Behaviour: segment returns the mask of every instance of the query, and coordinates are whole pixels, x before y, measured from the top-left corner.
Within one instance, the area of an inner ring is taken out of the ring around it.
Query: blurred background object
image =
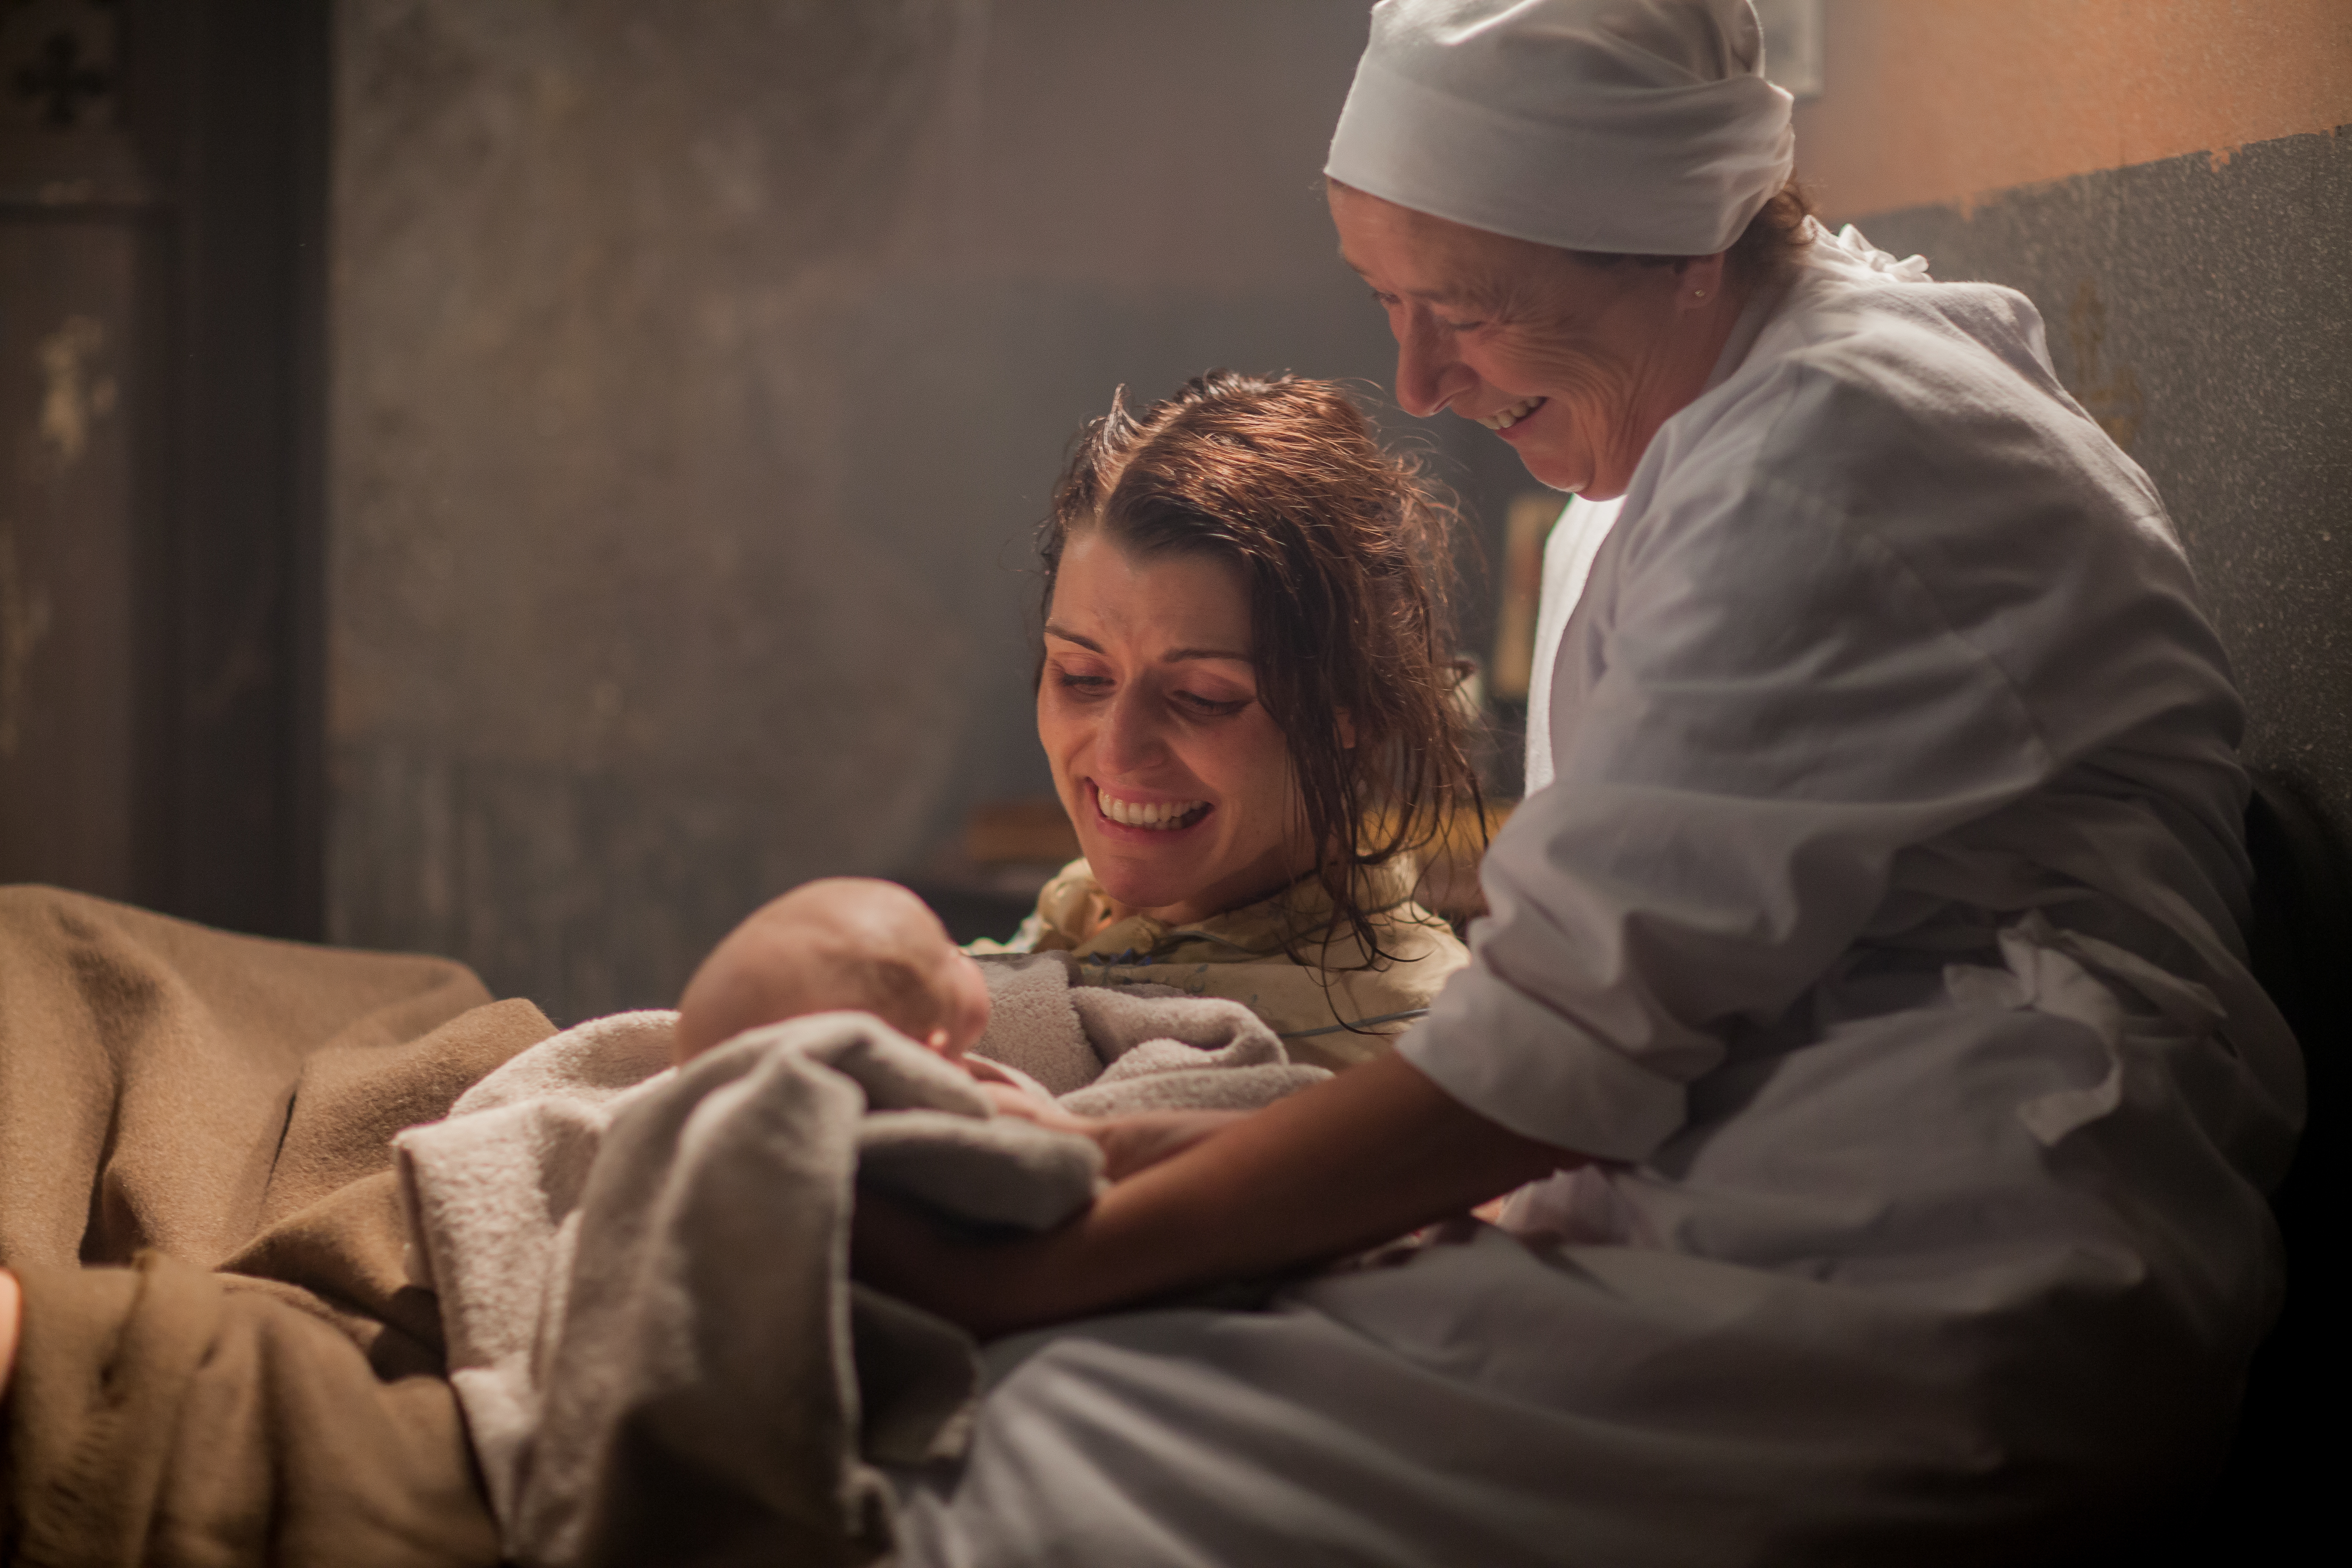
[[[54,882],[251,931],[314,935],[322,929],[326,804],[321,763],[323,324],[331,18],[320,5],[198,0],[0,0],[0,880]]]
[[[1337,258],[1316,175],[1365,29],[1363,0],[0,0],[0,879],[54,880],[247,931],[454,953],[561,1018],[667,1001],[707,944],[769,894],[831,871],[900,875],[998,936],[1066,847],[1034,739],[1031,537],[1070,437],[1122,382],[1148,399],[1212,364],[1389,381],[1384,323]],[[2352,8],[2336,0],[1820,0],[1763,6],[1772,67],[1800,91],[1799,162],[1828,216],[1954,276],[2020,286],[2044,311],[2061,374],[2163,489],[2255,709],[2249,754],[2293,777],[2341,833],[2352,825],[2352,532],[2339,519],[2352,440]],[[1469,422],[1390,415],[1465,497],[1462,647],[1487,651],[1488,784],[1517,793],[1529,579],[1549,519],[1508,447]],[[1429,896],[1466,911],[1472,856],[1449,852]]]
[[[1488,802],[1481,812],[1457,811],[1450,816],[1431,846],[1421,854],[1421,879],[1414,895],[1417,901],[1461,928],[1486,909],[1478,882],[1478,870],[1488,844],[1508,818],[1515,802]]]
[[[1047,795],[977,802],[970,810],[962,834],[902,878],[929,902],[958,942],[1011,939],[1049,879],[1081,852],[1076,834],[1057,797]]]
[[[965,852],[975,864],[1056,868],[1080,854],[1076,835],[1058,798],[1048,796],[1008,801],[983,802],[973,808],[965,826]]]
[[[1488,685],[1494,699],[1525,704],[1529,695],[1544,550],[1551,528],[1559,521],[1566,497],[1539,489],[1513,497],[1506,513],[1500,603]]]
[[[1754,0],[1765,41],[1767,71],[1771,79],[1790,92],[1801,104],[1821,96],[1824,87],[1825,0]]]

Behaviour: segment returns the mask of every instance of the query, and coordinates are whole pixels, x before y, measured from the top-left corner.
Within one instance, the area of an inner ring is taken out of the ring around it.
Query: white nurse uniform
[[[1283,1290],[1265,1312],[1153,1311],[1069,1325],[999,1345],[967,1462],[902,1479],[907,1565],[1955,1562],[2056,1555],[2210,1464],[2245,1359],[2276,1307],[2282,1268],[2263,1191],[2283,1170],[2302,1111],[2295,1047],[2242,963],[2240,706],[2157,495],[2055,381],[2032,308],[2006,289],[1929,282],[1847,235],[1819,234],[1797,283],[1751,308],[1711,388],[1665,425],[1646,453],[1560,638],[1547,710],[1556,773],[1497,837],[1474,960],[1399,1049],[1449,1092],[1494,1121],[1598,1160],[1516,1198],[1507,1225]]]

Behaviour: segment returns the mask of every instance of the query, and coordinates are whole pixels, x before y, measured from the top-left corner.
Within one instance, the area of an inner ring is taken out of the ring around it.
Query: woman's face
[[[1588,267],[1555,249],[1423,215],[1334,182],[1328,197],[1344,258],[1370,284],[1399,344],[1396,395],[1405,410],[1424,417],[1446,409],[1497,429],[1538,480],[1600,500],[1622,495],[1657,427],[1702,391],[1738,314],[1738,303],[1723,296],[1722,257],[1698,258],[1671,266]]]
[[[1073,536],[1063,553],[1045,632],[1045,667],[1038,695],[1038,733],[1091,869],[1117,906],[1178,924],[1191,923],[1273,892],[1308,869],[1298,797],[1284,738],[1256,696],[1247,583],[1239,565],[1213,555],[1181,554],[1138,559],[1094,530]]]

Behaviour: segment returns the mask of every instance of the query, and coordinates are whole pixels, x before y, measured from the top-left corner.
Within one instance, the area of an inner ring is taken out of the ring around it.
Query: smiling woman
[[[1137,558],[1096,531],[1070,542],[1059,564],[1038,692],[1038,725],[1066,806],[1077,826],[1095,876],[1121,904],[1172,925],[1190,925],[1295,880],[1315,864],[1282,732],[1257,697],[1245,573],[1234,560],[1206,554]]]
[[[1139,414],[1119,400],[1082,435],[1041,540],[1045,584],[1037,721],[1059,793],[1087,854],[1049,885],[1014,946],[1072,952],[1093,984],[1157,983],[1245,1002],[1269,1020],[1300,1058],[1337,1066],[1365,1058],[1412,1020],[1468,955],[1444,921],[1412,901],[1417,855],[1437,837],[1452,806],[1474,801],[1439,567],[1451,516],[1411,463],[1383,451],[1364,415],[1331,384],[1212,373]]]

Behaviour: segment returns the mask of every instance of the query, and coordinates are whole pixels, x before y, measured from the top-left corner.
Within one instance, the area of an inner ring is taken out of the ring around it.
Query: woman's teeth
[[[1121,825],[1153,829],[1172,829],[1183,826],[1186,819],[1205,807],[1206,803],[1198,801],[1159,803],[1127,802],[1111,795],[1097,786],[1097,795],[1099,807],[1106,817]]]
[[[1523,400],[1488,416],[1481,417],[1478,422],[1491,429],[1500,431],[1510,427],[1526,417],[1548,400],[1539,396]]]

